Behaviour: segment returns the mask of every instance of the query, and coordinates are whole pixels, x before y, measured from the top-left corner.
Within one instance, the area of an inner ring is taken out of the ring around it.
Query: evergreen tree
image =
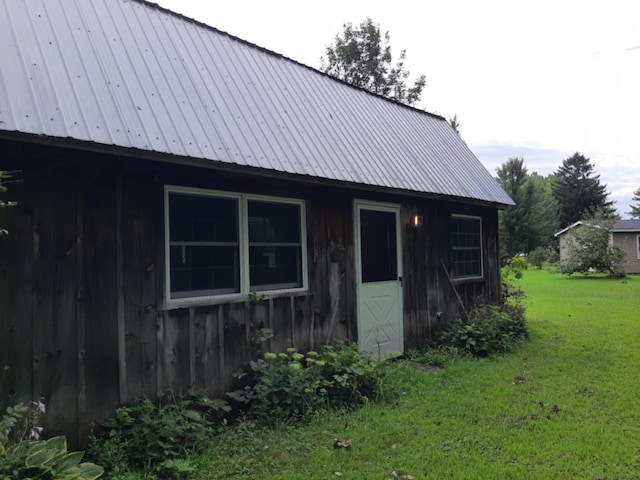
[[[632,204],[630,205],[631,211],[627,212],[630,216],[635,218],[640,219],[640,188],[638,188],[634,193],[634,195],[632,199]],[[633,205],[634,202],[637,205]]]
[[[601,211],[605,217],[615,217],[614,202],[607,199],[609,194],[606,190],[606,185],[600,185],[600,175],[594,175],[594,168],[589,159],[579,153],[575,154],[565,160],[556,172],[557,180],[553,186],[553,194],[558,204],[560,225],[567,226],[575,222],[594,215],[596,211]]]
[[[326,47],[326,59],[321,57],[321,69],[326,73],[356,86],[409,105],[414,105],[420,101],[422,91],[427,82],[424,75],[419,76],[412,86],[408,87],[406,81],[410,73],[405,69],[404,64],[406,56],[406,50],[401,50],[397,63],[393,67],[389,32],[382,34],[379,25],[374,25],[372,18],[367,18],[359,25],[354,27],[351,23],[343,24],[343,33],[335,37],[334,44]]]

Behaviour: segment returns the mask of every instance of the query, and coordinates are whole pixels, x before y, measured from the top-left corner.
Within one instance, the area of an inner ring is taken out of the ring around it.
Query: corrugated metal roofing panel
[[[0,0],[0,99],[0,130],[59,137],[235,164],[367,185],[474,199],[499,204],[513,203],[444,119],[396,103],[345,84],[315,70],[187,18],[142,1],[91,0]]]

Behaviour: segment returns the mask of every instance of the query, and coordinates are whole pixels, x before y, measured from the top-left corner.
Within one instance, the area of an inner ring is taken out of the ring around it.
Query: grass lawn
[[[640,479],[640,276],[615,280],[554,275],[544,271],[526,271],[520,284],[527,294],[527,313],[532,339],[512,354],[487,360],[451,359],[443,370],[434,372],[403,361],[390,366],[393,379],[389,387],[400,393],[395,403],[369,405],[353,413],[322,414],[300,427],[261,431],[244,424],[220,436],[218,446],[201,458],[198,478],[205,479],[521,479]],[[350,449],[334,448],[335,439],[351,441]]]

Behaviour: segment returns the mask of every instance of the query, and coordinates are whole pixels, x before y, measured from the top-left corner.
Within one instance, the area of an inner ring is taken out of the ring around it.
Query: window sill
[[[235,295],[233,296],[227,296],[199,298],[187,298],[171,300],[164,305],[162,309],[167,311],[185,308],[202,307],[230,304],[244,303],[248,304],[253,303],[249,295]],[[309,289],[299,289],[297,290],[291,290],[283,292],[267,292],[263,294],[259,292],[252,292],[254,296],[259,296],[262,302],[273,299],[291,297],[301,297],[310,296]]]

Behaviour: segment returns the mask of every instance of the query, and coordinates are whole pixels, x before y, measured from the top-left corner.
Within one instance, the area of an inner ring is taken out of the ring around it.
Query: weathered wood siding
[[[463,204],[295,182],[284,180],[27,143],[0,141],[2,169],[20,169],[22,183],[12,184],[8,198],[19,201],[19,206],[2,212],[1,223],[11,234],[0,239],[0,367],[0,407],[42,396],[49,407],[45,425],[50,431],[67,434],[74,443],[84,443],[91,421],[108,416],[119,403],[169,390],[183,391],[193,386],[206,389],[213,395],[223,395],[229,385],[232,372],[248,360],[267,350],[281,351],[292,346],[304,351],[341,339],[357,341],[353,216],[354,198],[400,203],[403,227],[415,213],[424,216],[424,228],[413,230],[403,228],[405,348],[417,348],[461,313],[459,298],[468,306],[480,299],[498,299],[497,210]],[[309,293],[268,297],[261,304],[248,301],[174,309],[164,308],[164,232],[163,189],[165,184],[291,197],[306,201]],[[453,283],[449,279],[449,222],[453,213],[482,216],[483,220],[485,278],[479,281]],[[271,328],[275,336],[262,344],[251,341],[260,328]]]

